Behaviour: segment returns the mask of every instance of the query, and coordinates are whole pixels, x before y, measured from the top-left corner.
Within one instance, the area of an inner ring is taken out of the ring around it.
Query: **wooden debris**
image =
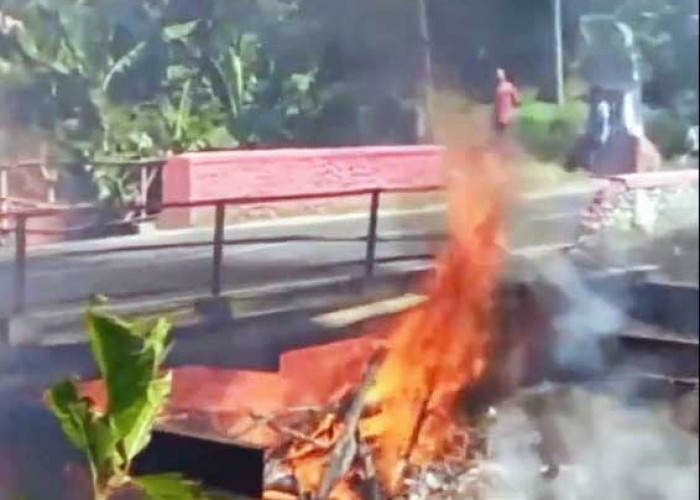
[[[307,435],[302,432],[295,429],[276,422],[273,418],[263,416],[250,412],[250,415],[252,419],[267,426],[275,432],[282,436],[309,444],[321,450],[326,450],[329,448],[328,444],[316,439],[312,436]]]
[[[356,439],[359,445],[358,446],[358,453],[362,466],[364,474],[363,480],[364,494],[362,497],[368,500],[384,500],[384,498],[377,477],[371,450],[366,441],[357,432]]]
[[[422,402],[420,410],[413,427],[411,437],[404,453],[403,458],[407,463],[409,463],[414,450],[418,442],[424,424],[429,412],[429,405],[432,398],[432,389],[426,396]]]
[[[296,478],[290,471],[283,469],[279,461],[268,461],[266,464],[264,489],[277,492],[284,493],[297,496],[299,488]]]
[[[379,353],[370,358],[363,380],[345,414],[343,434],[336,443],[330,456],[329,464],[324,473],[316,498],[320,500],[327,499],[336,483],[349,472],[351,466],[355,460],[358,450],[358,444],[356,439],[357,431],[361,416],[365,406],[366,395],[374,380],[377,371],[384,357],[384,353]]]
[[[407,294],[402,296],[356,307],[332,312],[314,317],[313,321],[325,327],[332,328],[343,328],[359,322],[400,313],[417,306],[421,304],[426,300],[425,296],[414,294]]]
[[[300,498],[296,494],[292,494],[285,492],[270,489],[265,492],[262,500],[297,500]]]

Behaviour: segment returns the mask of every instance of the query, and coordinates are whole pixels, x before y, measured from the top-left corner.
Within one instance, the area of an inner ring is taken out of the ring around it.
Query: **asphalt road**
[[[100,293],[114,298],[166,294],[181,291],[192,293],[207,293],[211,284],[212,265],[211,230],[187,230],[55,245],[29,254],[26,303],[31,307],[44,307],[59,303],[83,300],[91,293]],[[365,254],[367,223],[365,215],[304,220],[294,224],[271,223],[254,226],[228,226],[224,235],[231,243],[223,250],[222,281],[224,289],[244,288],[266,283],[325,277],[332,273],[356,272]],[[423,236],[432,229],[439,229],[440,211],[381,217],[380,234],[392,240],[378,245],[378,257],[427,252],[429,245],[423,241],[400,241],[411,231]],[[0,288],[0,303],[11,303],[12,274],[11,262],[5,260],[0,268],[0,274],[9,277]],[[146,245],[189,245],[179,248],[109,252],[111,249]],[[273,240],[265,243],[245,241],[263,239]],[[302,241],[283,241],[295,238]],[[105,253],[91,254],[94,250]]]
[[[31,250],[28,259],[26,300],[28,315],[71,308],[79,310],[91,294],[99,293],[120,301],[166,300],[179,296],[206,296],[210,290],[212,270],[212,248],[205,245],[212,240],[212,229],[193,229],[177,231],[160,231],[134,236],[58,244]],[[239,291],[273,285],[302,283],[361,275],[364,268],[368,219],[366,214],[347,215],[276,221],[227,227],[225,237],[232,243],[225,247],[222,266],[222,283],[225,291]],[[440,247],[444,223],[444,208],[437,206],[425,209],[382,213],[379,220],[377,258],[393,261],[378,264],[378,273],[415,267]],[[590,191],[578,191],[554,196],[528,200],[514,212],[511,221],[510,241],[512,249],[570,242],[573,237],[582,207],[590,197]],[[10,316],[13,300],[13,262],[11,249],[0,250],[0,318]],[[146,245],[188,245],[180,248],[138,250],[134,247]]]

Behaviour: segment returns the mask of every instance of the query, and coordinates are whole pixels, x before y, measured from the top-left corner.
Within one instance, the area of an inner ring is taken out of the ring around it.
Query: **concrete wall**
[[[216,152],[187,154],[174,157],[165,164],[163,175],[163,203],[188,202],[238,198],[254,198],[305,194],[346,193],[377,188],[394,189],[414,188],[442,184],[441,162],[442,148],[430,146],[407,146],[403,147],[387,147]],[[352,211],[367,206],[366,196],[361,199],[318,199],[269,204],[254,203],[241,209],[247,214],[263,213],[265,217],[291,215],[311,215],[333,210]],[[212,208],[166,210],[158,221],[161,227],[181,227],[210,223]]]

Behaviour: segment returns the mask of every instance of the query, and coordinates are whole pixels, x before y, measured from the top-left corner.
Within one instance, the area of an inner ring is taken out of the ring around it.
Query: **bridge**
[[[175,209],[209,209],[215,214],[209,226],[86,241],[76,241],[33,247],[27,245],[32,220],[67,213],[96,211],[92,206],[52,207],[17,210],[0,215],[11,222],[11,243],[0,250],[0,316],[3,320],[5,346],[0,355],[0,370],[8,381],[31,372],[44,381],[70,373],[91,374],[93,370],[81,323],[88,295],[101,293],[111,298],[106,310],[122,314],[143,317],[165,314],[175,321],[176,348],[169,360],[173,366],[194,364],[275,369],[281,352],[297,347],[328,341],[358,333],[358,324],[409,306],[415,298],[407,294],[418,277],[431,269],[432,258],[443,239],[444,206],[437,204],[416,209],[386,208],[381,202],[391,194],[433,192],[442,189],[439,185],[416,185],[408,187],[381,187],[271,196],[248,196],[142,205],[133,209],[153,212]],[[526,196],[518,202],[510,221],[510,271],[517,276],[520,261],[552,256],[552,252],[574,243],[583,209],[590,203],[597,188],[590,183],[572,190]],[[243,205],[348,197],[364,199],[365,212],[233,224],[225,217],[228,209]],[[329,312],[347,310],[351,319],[339,325],[323,323]],[[367,313],[366,304],[380,304]]]

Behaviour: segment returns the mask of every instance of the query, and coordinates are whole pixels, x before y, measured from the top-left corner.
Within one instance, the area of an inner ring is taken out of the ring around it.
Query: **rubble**
[[[408,464],[403,469],[401,492],[389,497],[381,488],[372,471],[371,445],[362,441],[357,442],[350,452],[343,454],[342,474],[334,477],[345,481],[345,487],[326,496],[327,491],[318,492],[315,497],[299,493],[293,472],[276,459],[269,459],[265,500],[291,500],[307,498],[325,498],[345,500],[517,500],[611,498],[618,500],[636,500],[644,492],[663,500],[684,500],[700,488],[697,474],[699,458],[695,437],[684,430],[680,423],[674,424],[674,414],[655,407],[633,407],[611,394],[567,386],[545,385],[531,390],[524,390],[495,409],[491,409],[477,427],[462,429],[462,439],[456,439],[449,454],[430,464],[420,467]],[[666,474],[673,485],[664,485]],[[606,496],[605,491],[615,492],[615,496]],[[697,394],[687,400],[696,403]],[[553,448],[543,454],[543,447]]]
[[[600,193],[584,215],[581,236],[586,236],[605,230],[631,231],[638,228],[648,235],[662,232],[681,224],[692,224],[697,215],[698,185],[692,185],[676,187],[635,189],[622,184],[613,184],[609,190]],[[678,215],[684,215],[679,220]]]
[[[697,280],[699,275],[698,264],[699,189],[697,184],[669,185],[658,187],[637,187],[615,182],[606,191],[601,191],[584,214],[572,255],[583,263],[588,263],[592,266],[615,267],[646,264],[659,266],[663,274],[672,279],[681,280]]]

